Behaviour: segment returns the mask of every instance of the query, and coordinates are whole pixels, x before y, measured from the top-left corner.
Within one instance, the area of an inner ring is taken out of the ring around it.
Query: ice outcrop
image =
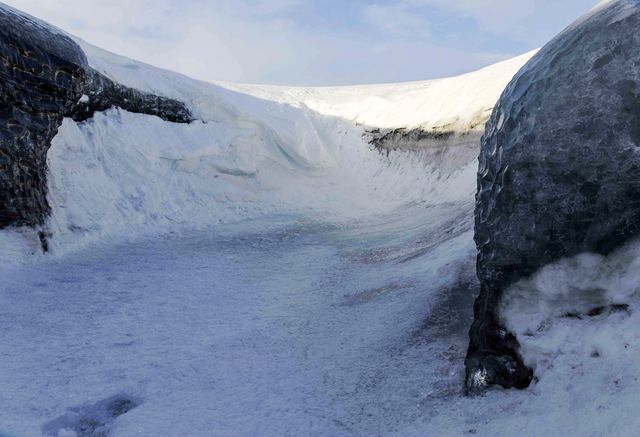
[[[188,123],[193,121],[191,114],[182,102],[133,89],[120,84],[89,68],[87,72],[88,79],[83,90],[84,94],[68,116],[76,121],[83,121],[92,117],[95,112],[107,110],[115,106],[132,112],[158,116],[166,121],[181,123]]]
[[[71,38],[46,24],[0,4],[0,228],[12,225],[42,226],[49,209],[46,196],[47,178],[46,162],[48,149],[65,116],[81,121],[93,116],[94,112],[118,106],[133,112],[156,115],[168,121],[187,122],[192,120],[188,109],[180,102],[131,89],[118,84],[90,68],[84,52]]]
[[[489,121],[482,143],[479,164],[475,219],[475,239],[478,250],[477,268],[482,287],[474,308],[475,320],[470,332],[470,345],[466,361],[468,388],[472,390],[491,384],[522,388],[529,385],[533,373],[522,363],[517,338],[505,329],[498,310],[504,289],[517,281],[528,277],[551,262],[585,252],[606,255],[640,233],[640,123],[640,0],[620,0],[610,2],[592,11],[546,45],[515,77],[505,90]]]
[[[48,146],[55,135],[65,113],[69,112],[82,95],[81,89],[86,76],[87,60],[80,48],[69,38],[42,24],[0,5],[0,217],[0,228],[10,225],[37,225],[42,223],[48,208],[46,198],[46,158]]]

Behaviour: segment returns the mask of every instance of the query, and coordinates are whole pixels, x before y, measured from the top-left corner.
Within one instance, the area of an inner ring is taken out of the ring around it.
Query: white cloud
[[[43,19],[100,47],[162,67],[180,71],[202,79],[249,80],[253,78],[252,72],[261,72],[269,68],[269,64],[282,61],[292,56],[291,49],[286,37],[286,20],[269,18],[296,4],[298,0],[266,0],[177,2],[170,0],[113,0],[108,2],[83,0],[6,0],[9,4]]]
[[[543,43],[551,27],[553,32],[560,30],[562,22],[554,28],[547,23],[554,20],[543,15],[561,15],[560,21],[580,14],[579,10],[557,14],[568,3],[590,3],[590,0],[443,0],[352,0],[188,0],[2,0],[9,4],[43,19],[96,45],[126,56],[206,80],[221,80],[302,84],[330,84],[414,80],[465,72],[532,48],[530,35],[538,33]],[[497,45],[480,46],[467,29],[446,29],[449,35],[445,38],[436,29],[429,8],[437,8],[445,14],[456,14],[474,21],[481,31],[500,35]],[[510,44],[511,40],[526,41],[518,45]]]
[[[400,0],[401,3],[418,7],[429,6],[451,11],[473,20],[483,29],[494,34],[508,37],[523,41],[529,40],[540,35],[544,35],[548,38],[549,29],[554,29],[555,32],[559,31],[558,26],[566,25],[571,21],[588,10],[590,5],[595,4],[597,0],[514,0]]]
[[[390,36],[416,38],[422,38],[431,36],[429,22],[419,15],[414,13],[406,2],[396,4],[371,4],[365,5],[362,9],[362,14],[363,18],[368,24]]]

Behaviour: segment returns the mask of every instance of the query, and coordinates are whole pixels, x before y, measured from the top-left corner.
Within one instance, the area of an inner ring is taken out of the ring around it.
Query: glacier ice
[[[640,73],[637,54],[640,47],[640,1],[622,0],[609,3],[587,14],[542,48],[517,74],[505,90],[489,121],[482,142],[478,173],[475,238],[478,249],[478,274],[483,287],[476,305],[467,364],[469,376],[482,368],[489,372],[491,382],[507,387],[529,385],[532,375],[520,359],[517,340],[510,332],[505,335],[498,312],[503,291],[517,280],[528,277],[550,262],[588,252],[606,255],[640,233],[640,187],[637,183],[640,160],[637,150],[640,145]]]

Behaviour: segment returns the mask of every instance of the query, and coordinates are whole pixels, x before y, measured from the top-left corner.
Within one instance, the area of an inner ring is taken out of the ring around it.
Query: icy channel
[[[435,409],[445,398],[459,396],[468,328],[475,291],[470,203],[429,206],[414,205],[399,212],[347,225],[338,225],[289,216],[242,223],[116,245],[105,244],[30,265],[2,267],[0,290],[0,387],[0,435],[23,436],[55,435],[64,436],[83,435],[138,436],[287,435],[390,435]],[[108,420],[93,416],[112,399],[134,408]]]

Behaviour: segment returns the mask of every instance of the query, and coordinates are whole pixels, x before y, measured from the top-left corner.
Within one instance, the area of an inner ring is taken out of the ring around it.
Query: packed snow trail
[[[118,246],[101,246],[30,266],[15,267],[4,271],[0,325],[5,339],[0,347],[1,405],[3,430],[21,436],[36,436],[43,430],[60,432],[45,425],[68,412],[67,408],[88,405],[117,395],[136,400],[140,405],[115,421],[110,436],[153,435],[179,436],[244,435],[366,435],[390,433],[428,411],[435,399],[459,392],[473,288],[472,251],[468,205],[459,205],[459,221],[452,223],[433,223],[426,219],[439,215],[430,208],[410,208],[411,218],[391,216],[343,227],[292,217],[281,217],[226,226],[160,240],[152,239]],[[440,293],[454,287],[462,287],[455,302]],[[430,309],[448,312],[436,323],[429,319]],[[435,245],[427,257],[422,249]],[[439,298],[448,302],[438,310]],[[451,238],[443,243],[442,230]]]
[[[467,204],[458,204],[442,209],[420,206],[342,226],[289,215],[114,245],[102,243],[77,252],[31,264],[0,267],[0,329],[4,336],[0,348],[0,434],[4,437],[73,436],[70,430],[106,422],[111,437],[148,436],[304,435],[349,436],[388,435],[410,436],[629,435],[640,425],[634,412],[639,384],[634,364],[640,355],[636,338],[638,316],[621,313],[588,320],[565,319],[531,349],[555,358],[540,382],[526,392],[496,390],[476,399],[463,396],[463,362],[475,288],[473,248]],[[109,423],[95,407],[109,398],[129,400],[137,406]],[[452,228],[448,218],[452,207],[460,213]],[[597,330],[599,335],[579,337],[584,330]],[[600,356],[588,356],[596,346]]]

